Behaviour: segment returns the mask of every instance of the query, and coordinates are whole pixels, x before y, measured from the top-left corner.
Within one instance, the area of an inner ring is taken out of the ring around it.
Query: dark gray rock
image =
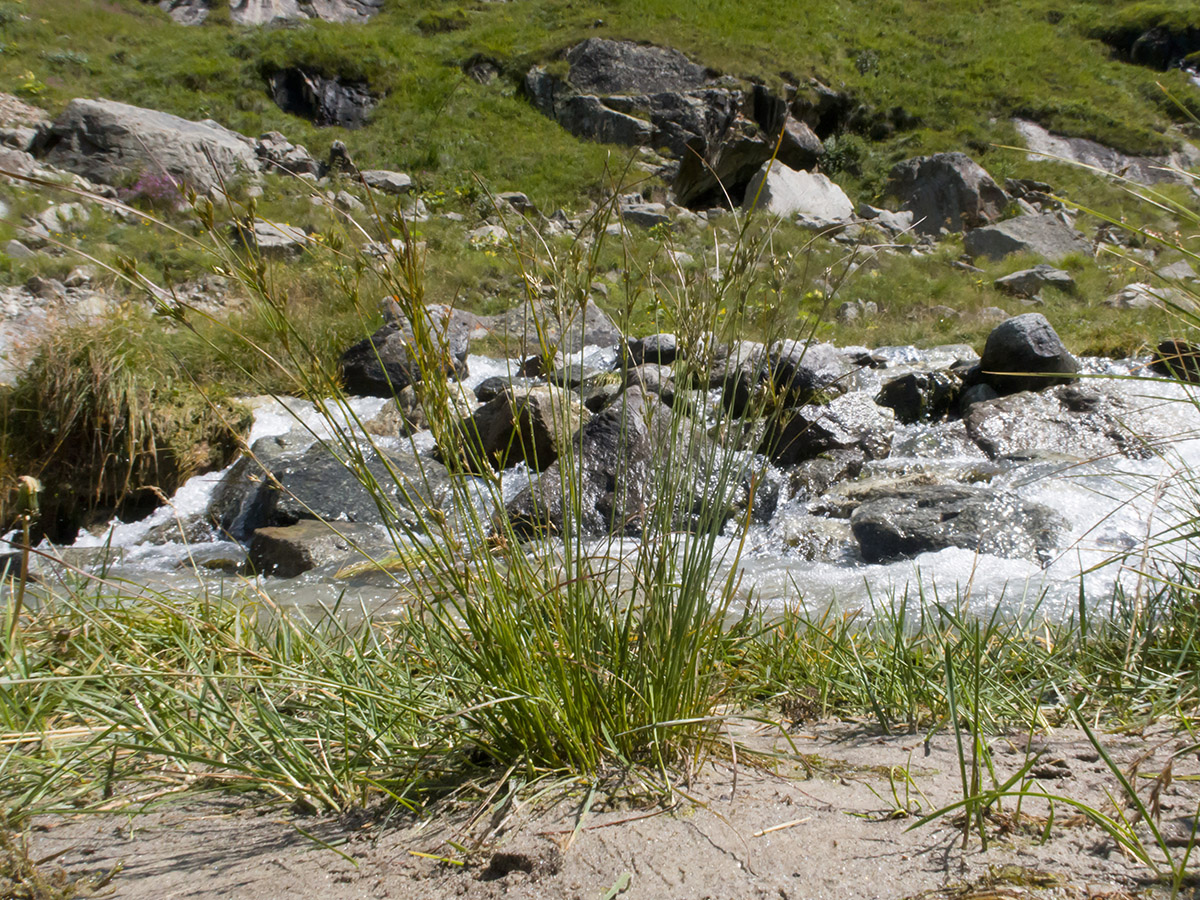
[[[643,94],[691,90],[703,87],[708,79],[707,71],[675,50],[630,42],[590,38],[571,48],[565,56],[570,66],[569,83],[579,91],[594,94]]]
[[[769,372],[773,388],[782,398],[785,405],[798,406],[829,399],[847,392],[857,385],[856,368],[833,344],[806,341],[786,340],[773,345],[769,357]]]
[[[247,567],[251,573],[286,578],[294,577],[321,566],[344,563],[354,559],[366,559],[356,547],[374,555],[387,549],[386,539],[377,526],[347,523],[331,524],[310,520],[288,526],[263,528],[254,532],[249,541]]]
[[[757,388],[764,378],[768,361],[767,349],[762,343],[751,341],[736,341],[717,349],[708,372],[708,388],[722,390],[722,403],[735,418],[744,415]]]
[[[205,190],[245,174],[256,174],[260,168],[255,142],[212,121],[194,122],[168,114],[107,100],[74,99],[50,129],[40,150],[48,163],[104,184],[125,184],[143,175],[156,176],[163,172],[186,185]]]
[[[507,377],[503,376],[491,376],[478,384],[473,392],[479,402],[486,403],[496,398],[506,391],[512,390],[519,391],[534,387],[537,383],[535,379],[518,376]]]
[[[892,409],[898,421],[908,424],[942,418],[953,409],[957,402],[962,388],[962,381],[950,372],[942,370],[928,370],[908,373],[883,383],[875,401],[878,405]]]
[[[463,463],[468,470],[479,472],[487,468],[504,469],[523,462],[533,471],[541,472],[557,460],[570,438],[590,417],[577,396],[552,385],[519,390],[508,390],[483,405],[459,425]],[[439,455],[444,458],[445,450],[439,447]]]
[[[891,171],[886,193],[900,201],[901,210],[913,213],[913,230],[919,234],[938,235],[943,231],[958,232],[984,225],[999,218],[1008,202],[1008,197],[984,169],[964,154],[955,152],[915,158],[898,163]]]
[[[595,38],[587,40],[566,52],[569,70],[565,80],[552,75],[542,68],[533,68],[525,78],[525,91],[535,107],[576,136],[627,145],[663,148],[679,161],[673,187],[679,203],[696,204],[709,197],[723,203],[722,188],[736,193],[774,152],[779,125],[769,135],[755,118],[756,105],[751,87],[714,81],[703,68],[670,49]],[[818,142],[805,124],[793,122],[786,148],[787,160],[806,165],[817,153]]]
[[[854,536],[858,540],[863,558],[869,562],[887,562],[954,547],[1009,558],[1022,558],[1045,564],[1049,560],[1068,523],[1050,507],[1027,501],[1014,494],[983,487],[959,485],[882,488],[853,512],[850,521]]]
[[[640,338],[631,338],[628,342],[629,357],[634,365],[640,365],[644,363],[653,363],[663,365],[670,365],[676,360],[679,350],[676,336],[672,334],[665,334],[661,333]]]
[[[351,129],[362,128],[366,123],[367,117],[378,101],[365,82],[345,82],[299,68],[290,68],[274,72],[268,79],[272,99],[283,111],[306,118],[319,126],[339,126]]]
[[[759,451],[780,466],[794,465],[832,451],[859,450],[869,459],[882,459],[889,453],[894,432],[895,417],[892,410],[878,406],[860,392],[833,399],[828,405],[809,405],[781,414],[779,421],[770,423]]]
[[[568,523],[591,534],[618,533],[635,535],[640,532],[652,490],[653,464],[659,439],[667,433],[670,413],[654,395],[645,394],[635,388],[625,392],[617,403],[593,417],[578,433],[574,463],[580,470],[577,476],[565,476],[579,495],[567,501],[563,496],[564,478],[556,461],[538,479],[509,502],[505,509],[517,535],[529,535],[545,530],[562,536]],[[573,503],[578,503],[580,521],[571,523]]]
[[[1074,291],[1076,284],[1070,273],[1045,264],[1041,264],[1029,269],[1020,270],[995,280],[994,285],[997,289],[1019,296],[1032,297],[1045,287],[1052,287],[1067,291]]]
[[[671,186],[679,203],[691,206],[706,206],[711,202],[724,203],[727,198],[746,193],[744,187],[770,158],[775,146],[773,141],[750,119],[736,111],[741,98],[727,92],[709,92],[714,100],[720,99],[732,112],[721,127],[714,127],[702,139],[690,139],[681,155],[679,170]],[[719,121],[719,112],[709,117]]]
[[[411,326],[406,320],[394,318],[368,338],[353,345],[343,353],[339,363],[346,390],[353,395],[391,397],[408,385],[422,380],[423,376]],[[468,375],[467,358],[471,332],[469,322],[475,318],[467,314],[465,322],[455,315],[456,311],[440,305],[426,307],[433,346],[429,349],[438,358],[425,361],[447,376],[462,379]]]
[[[965,415],[967,410],[974,404],[996,399],[1001,395],[991,386],[984,383],[977,383],[965,388],[960,395],[958,407],[960,414]]]
[[[1065,347],[1046,318],[1039,313],[1027,313],[1009,319],[997,326],[989,335],[979,364],[983,379],[1001,394],[1022,391],[1037,391],[1053,385],[1069,382],[1079,368],[1079,364]]]
[[[628,146],[640,146],[650,144],[653,140],[655,133],[653,125],[642,119],[611,108],[599,98],[583,95],[568,95],[555,105],[553,115],[566,130],[575,135],[606,143],[613,143]]]
[[[1170,339],[1158,342],[1149,368],[1155,373],[1192,384],[1200,384],[1200,345],[1181,340]]]
[[[782,137],[777,158],[783,165],[795,170],[809,170],[818,164],[825,151],[824,144],[808,124],[795,118],[788,114],[782,129]],[[767,134],[775,134],[775,129],[766,127]]]
[[[417,459],[412,453],[378,452],[363,445],[361,467],[348,467],[327,447],[311,444],[311,435],[294,433],[257,440],[248,455],[239,459],[221,479],[206,514],[218,532],[242,541],[259,528],[289,525],[309,519],[379,525],[403,523],[411,527],[422,528],[428,516],[438,516],[449,495],[449,479],[443,467],[431,459]],[[363,487],[363,479],[373,480],[377,487],[374,493]]]
[[[1010,254],[1020,252],[1032,254],[1056,262],[1072,254],[1091,257],[1092,245],[1082,233],[1065,224],[1054,214],[1021,215],[994,225],[974,229],[964,236],[964,249],[970,257],[1000,259]]]
[[[866,461],[866,456],[860,447],[846,450],[831,450],[812,459],[799,461],[787,471],[790,495],[797,500],[808,500],[822,495],[836,485],[848,482],[858,477]]]
[[[742,479],[722,474],[721,454],[726,452],[707,439],[702,422],[677,417],[653,395],[631,386],[609,407],[592,417],[572,440],[574,472],[563,475],[561,458],[508,504],[507,513],[514,529],[521,536],[547,531],[557,534],[571,533],[640,535],[650,522],[675,528],[720,527],[735,507]],[[564,484],[572,492],[568,502],[563,497]],[[665,497],[660,494],[665,482],[672,483]]]
[[[362,448],[363,463],[350,468],[333,455],[330,449],[317,445],[296,456],[283,456],[269,468],[272,475],[262,507],[266,524],[284,525],[315,518],[336,522],[383,524],[402,522],[411,527],[420,527],[429,515],[437,516],[449,495],[449,479],[444,469],[430,459],[417,460],[412,454],[373,451],[368,447]],[[362,485],[364,478],[375,483],[371,491]]]

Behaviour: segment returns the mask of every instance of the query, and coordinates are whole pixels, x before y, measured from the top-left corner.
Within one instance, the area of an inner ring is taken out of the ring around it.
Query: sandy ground
[[[465,804],[419,821],[360,816],[357,820],[303,817],[233,798],[191,800],[144,814],[41,820],[31,836],[34,856],[63,852],[57,862],[75,874],[123,866],[113,883],[116,898],[179,898],[550,898],[687,900],[745,898],[1064,897],[1126,897],[1152,891],[1146,866],[1126,857],[1101,830],[1059,804],[1046,841],[1046,802],[1026,801],[1018,819],[1012,800],[989,825],[990,845],[985,852],[974,834],[964,851],[962,830],[952,816],[909,830],[918,816],[962,797],[954,736],[883,736],[850,723],[820,723],[790,735],[805,762],[783,760],[771,771],[725,760],[707,763],[674,808],[598,796],[577,831],[585,790],[554,803],[481,808]],[[1035,787],[1114,812],[1106,792],[1117,793],[1116,781],[1083,734],[1064,730],[1033,738]],[[1200,765],[1194,752],[1174,760],[1172,784],[1158,787],[1162,825],[1183,855],[1200,795]],[[1161,733],[1104,735],[1105,745],[1123,766],[1137,761],[1142,796],[1147,799],[1172,755],[1190,743],[1185,736]],[[998,778],[1017,770],[1027,758],[1027,737],[1014,735],[990,740]],[[788,750],[777,735],[747,735],[747,745]],[[457,866],[431,857],[450,857],[467,863]],[[466,856],[451,845],[478,850]]]

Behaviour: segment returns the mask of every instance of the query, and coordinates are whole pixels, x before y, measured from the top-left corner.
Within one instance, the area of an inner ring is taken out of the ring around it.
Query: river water
[[[1142,422],[1155,422],[1156,451],[1147,458],[1076,459],[1070,446],[1051,447],[1029,459],[992,461],[967,438],[959,421],[897,426],[889,457],[868,464],[860,478],[888,478],[919,473],[934,481],[989,484],[1053,508],[1070,524],[1048,565],[952,548],[880,565],[863,562],[845,524],[820,515],[820,503],[784,494],[770,522],[752,525],[743,545],[733,534],[724,539],[728,560],[742,547],[740,598],[773,607],[800,604],[817,616],[832,605],[843,611],[870,607],[905,597],[963,605],[984,616],[999,607],[1004,614],[1039,613],[1056,619],[1073,613],[1079,602],[1081,584],[1088,603],[1102,613],[1118,584],[1129,594],[1150,589],[1146,567],[1166,571],[1163,560],[1188,558],[1193,548],[1188,540],[1169,542],[1175,528],[1197,514],[1200,491],[1192,490],[1193,473],[1200,472],[1200,412],[1187,387],[1139,379],[1140,361],[1083,360],[1084,368],[1107,391],[1119,394]],[[396,610],[396,590],[383,581],[349,584],[310,573],[290,580],[241,575],[231,568],[246,556],[240,544],[197,528],[226,472],[196,476],[150,518],[81,535],[64,556],[76,565],[153,588],[265,596],[281,606],[327,606],[339,601],[376,615]],[[250,443],[267,436],[306,433],[314,440],[346,425],[350,414],[368,420],[380,411],[385,401],[360,397],[328,418],[307,401],[252,398],[255,417]],[[888,361],[884,369],[864,370],[860,389],[874,396],[881,380],[914,367],[946,365],[956,349],[919,351],[909,347],[875,351]],[[471,356],[468,389],[493,375],[508,373],[514,362]],[[612,364],[614,351],[589,348],[575,358],[600,369]],[[529,479],[519,468],[505,475],[504,494],[510,496]],[[426,454],[433,448],[428,433],[396,442]],[[605,552],[620,552],[621,546],[604,546]]]

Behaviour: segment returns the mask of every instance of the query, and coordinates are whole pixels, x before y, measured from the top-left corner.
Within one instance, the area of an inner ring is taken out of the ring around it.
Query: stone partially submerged
[[[871,494],[851,515],[850,524],[864,559],[869,562],[887,562],[951,548],[957,548],[1009,558],[1022,558],[1043,564],[1048,562],[1068,524],[1058,513],[1046,506],[1025,500],[1012,493],[979,486],[957,485],[884,486]]]
[[[1020,391],[1035,391],[1071,381],[1079,366],[1046,318],[1039,313],[1029,313],[1007,319],[989,334],[979,364],[983,379],[999,393],[1014,393]]]

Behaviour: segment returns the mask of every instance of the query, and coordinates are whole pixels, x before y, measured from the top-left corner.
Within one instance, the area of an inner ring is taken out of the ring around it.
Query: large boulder
[[[886,193],[899,200],[901,210],[911,212],[914,220],[913,229],[920,234],[939,235],[942,231],[959,232],[984,225],[999,218],[1008,202],[1008,197],[985,170],[963,153],[955,152],[915,158],[898,163],[891,171]]]
[[[961,380],[952,372],[944,370],[921,370],[904,374],[883,383],[874,401],[879,405],[893,410],[898,421],[907,424],[938,419],[947,415],[957,402],[962,388]]]
[[[989,334],[979,364],[983,380],[1001,394],[1023,391],[1037,391],[1053,385],[1069,382],[1080,366],[1063,344],[1046,318],[1039,313],[1028,313],[1008,319],[999,325]]]
[[[619,533],[637,535],[641,530],[646,509],[652,498],[654,459],[664,437],[668,434],[670,412],[655,395],[630,387],[613,406],[592,417],[575,438],[572,464],[579,472],[561,473],[562,460],[555,462],[506,506],[507,513],[517,535],[530,535],[544,530],[561,536],[569,524],[590,534]],[[564,497],[564,485],[578,493],[578,497]],[[577,504],[578,522],[572,521]]]
[[[560,458],[507,504],[507,514],[515,532],[521,536],[547,531],[562,535],[575,528],[592,535],[610,534],[641,535],[652,522],[678,528],[720,526],[746,499],[744,481],[728,471],[735,462],[722,459],[723,450],[707,438],[703,422],[675,416],[656,396],[632,385],[611,405],[591,418],[572,439],[571,472],[562,472],[565,460]]]
[[[1048,562],[1067,523],[1058,513],[1046,506],[1024,500],[1015,494],[977,486],[955,485],[909,485],[879,489],[851,514],[850,524],[864,559],[870,562],[887,562],[954,547],[1009,558],[1022,558],[1041,563]]]
[[[307,446],[300,435],[286,435],[256,440],[250,455],[240,460],[225,475],[209,510],[209,517],[220,530],[240,539],[263,527],[286,526],[314,518],[339,524],[343,522],[422,528],[430,516],[438,517],[450,495],[449,476],[438,462],[406,453],[375,449],[363,444],[357,461],[341,458],[339,449],[318,444]],[[373,483],[372,489],[364,488],[364,482]]]
[[[261,25],[279,21],[318,19],[335,22],[365,22],[383,6],[383,0],[230,0],[227,5],[233,22],[240,25]],[[159,0],[158,6],[168,12],[179,24],[192,25],[203,24],[214,5],[213,0]]]
[[[186,185],[205,190],[246,173],[258,173],[260,165],[255,142],[210,120],[195,122],[161,112],[106,100],[74,99],[54,123],[41,147],[48,163],[81,175],[93,181],[108,184],[127,182],[144,174],[158,174],[164,172]]]
[[[1072,254],[1092,256],[1092,245],[1083,234],[1061,221],[1055,214],[1022,215],[993,225],[974,229],[964,236],[964,248],[970,257],[1000,259],[1012,253],[1024,252],[1057,262]]]
[[[591,37],[566,52],[567,76],[557,76],[538,66],[526,73],[525,91],[536,108],[578,137],[665,150],[679,162],[673,185],[678,202],[688,204],[722,200],[724,190],[736,195],[775,150],[777,135],[788,124],[780,159],[795,164],[808,164],[820,154],[820,142],[804,122],[787,120],[787,104],[755,102],[755,86],[713,77],[706,69],[673,49]]]
[[[706,85],[708,72],[676,50],[629,42],[590,38],[570,49],[565,56],[570,66],[569,82],[579,91],[592,94],[646,94],[697,89]]]
[[[854,216],[854,206],[842,189],[823,174],[796,171],[787,167],[776,159],[763,165],[747,185],[743,205],[746,210],[756,210],[782,217],[796,217],[806,224],[820,229],[848,223]]]

